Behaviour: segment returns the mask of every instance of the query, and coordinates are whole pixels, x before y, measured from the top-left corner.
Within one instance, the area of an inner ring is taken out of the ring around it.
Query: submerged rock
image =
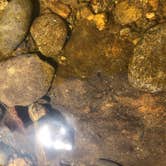
[[[1,13],[3,9],[4,10],[6,7],[8,3],[8,1],[6,0],[1,0],[0,3],[0,11]]]
[[[1,60],[10,56],[11,56],[12,51],[19,45],[24,38],[27,32],[30,25],[32,13],[32,4],[30,0],[12,0],[11,2],[10,0],[3,10],[0,11],[0,60]]]
[[[129,2],[126,0],[124,1],[123,1],[117,4],[115,9],[114,14],[115,20],[119,23],[123,25],[128,24],[129,24],[136,21],[141,18],[142,15],[141,10],[134,5]]]
[[[129,66],[128,78],[131,85],[141,90],[151,92],[165,91],[166,89],[166,44],[165,46],[166,38],[166,24],[162,24],[150,29],[144,36],[141,42],[135,48],[133,57],[131,59]]]
[[[64,21],[57,15],[55,14],[44,14],[37,18],[36,18],[31,27],[31,34],[36,43],[37,46],[40,52],[44,55],[48,57],[51,57],[56,58],[56,55],[59,54],[63,47],[66,40],[67,34],[67,28]]]
[[[52,78],[53,80],[54,69],[53,67],[45,62],[42,61],[37,55],[33,54],[34,55],[22,55],[8,60],[2,63],[1,61],[0,66],[0,85],[1,83],[0,90],[0,100],[4,103],[9,106],[20,105],[28,105],[32,103],[41,97],[46,94],[51,84]]]

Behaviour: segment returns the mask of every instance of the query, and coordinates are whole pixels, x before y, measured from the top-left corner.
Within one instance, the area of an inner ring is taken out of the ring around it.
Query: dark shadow
[[[105,161],[109,163],[110,163],[111,166],[111,163],[117,166],[123,166],[121,164],[117,162],[110,159],[100,158],[99,160]]]
[[[53,66],[55,70],[56,70],[58,66],[56,61],[52,58],[51,57],[47,57],[43,55],[39,52],[36,52],[36,53],[39,57],[40,59],[46,62],[52,66]]]
[[[19,118],[21,119],[24,125],[24,127],[26,127],[32,124],[33,123],[29,116],[28,111],[28,107],[20,106],[16,106],[15,109]]]
[[[33,7],[32,20],[38,16],[39,16],[40,12],[40,7],[39,0],[31,0],[32,2]]]

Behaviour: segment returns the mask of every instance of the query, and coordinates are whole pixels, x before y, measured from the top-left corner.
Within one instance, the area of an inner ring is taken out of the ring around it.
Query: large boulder
[[[131,59],[129,66],[128,78],[131,85],[134,87],[144,91],[152,92],[165,91],[166,89],[166,44],[165,46],[166,40],[166,24],[162,24],[150,29],[144,36],[141,42],[135,48],[133,57]]]
[[[37,55],[33,54],[34,55],[23,55],[9,59],[9,60],[0,63],[0,94],[0,100],[4,103],[9,106],[20,105],[28,105],[32,103],[41,97],[46,94],[51,84],[52,78],[53,80],[54,69],[53,67],[45,62],[42,61]]]
[[[32,9],[33,9],[32,5],[31,0],[13,0],[8,2],[0,4],[1,5],[0,16],[0,60],[1,60],[10,56],[11,56],[12,51],[18,46],[25,37],[27,32],[30,25],[32,13]],[[3,4],[3,9],[2,7]]]

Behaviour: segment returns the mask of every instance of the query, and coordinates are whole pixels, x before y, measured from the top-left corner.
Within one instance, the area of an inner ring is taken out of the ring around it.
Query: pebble
[[[136,6],[131,4],[127,1],[125,1],[127,0],[123,1],[117,4],[115,8],[114,15],[115,20],[122,25],[130,24],[134,22],[135,22],[142,17],[142,13],[141,9],[137,8]]]
[[[106,26],[106,24],[108,21],[106,13],[102,12],[104,13],[94,14],[93,13],[90,9],[89,7],[85,6],[83,7],[79,10],[78,11],[76,15],[77,19],[85,19],[89,21],[91,21],[95,24],[97,29],[100,31],[104,30]]]
[[[65,19],[68,18],[71,12],[71,10],[69,6],[62,3],[58,1],[59,2],[51,2],[53,3],[49,2],[48,1],[48,6],[51,10],[53,12],[57,14],[63,18]]]
[[[4,10],[6,7],[8,3],[8,1],[6,0],[1,0],[0,3],[0,11]]]
[[[11,107],[17,105],[25,106],[30,104],[34,102],[46,94],[51,84],[51,82],[53,78],[54,72],[54,68],[50,65],[43,61],[35,54],[25,54],[17,57],[12,58],[0,63],[0,74],[1,72],[0,79],[0,101]]]
[[[146,13],[146,18],[150,20],[154,20],[155,18],[155,13],[153,12],[150,12]]]
[[[58,15],[54,14],[45,14],[36,18],[33,23],[30,30],[32,36],[35,41],[39,51],[45,56],[54,58],[55,59],[56,59],[58,54],[59,54],[63,47],[67,37],[67,27],[64,21]]]
[[[32,6],[31,1],[27,0],[11,0],[13,1],[9,1],[8,4],[4,3],[8,6],[5,6],[5,9],[0,12],[0,60],[2,60],[12,56],[11,54],[16,47],[22,42],[26,35],[29,28],[31,22],[32,10],[33,7]]]

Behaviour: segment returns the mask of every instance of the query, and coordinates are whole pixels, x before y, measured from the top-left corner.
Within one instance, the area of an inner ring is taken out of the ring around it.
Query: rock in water
[[[4,9],[5,10],[0,10],[0,60],[1,60],[10,56],[11,56],[12,51],[17,47],[24,38],[27,32],[30,25],[32,13],[32,5],[31,0],[12,0],[11,2],[10,0]]]
[[[114,14],[115,20],[119,23],[123,25],[130,24],[138,20],[142,17],[142,13],[140,9],[138,8],[133,4],[125,0],[126,1],[123,1],[117,4],[115,8]]]
[[[129,66],[128,77],[129,81],[134,87],[144,91],[152,92],[165,91],[166,89],[166,44],[165,46],[166,40],[166,24],[162,24],[150,29],[144,36],[141,42],[135,48],[133,57],[131,59]]]
[[[60,52],[63,47],[66,40],[67,34],[67,29],[65,23],[58,15],[54,14],[45,14],[41,16],[37,18],[36,18],[31,27],[31,34],[36,43],[37,46],[40,52],[44,55],[48,57],[51,57],[56,59],[56,55],[60,53]]]
[[[25,106],[23,105],[28,105],[32,103],[41,97],[46,94],[51,84],[52,78],[53,80],[54,69],[53,67],[45,62],[42,61],[37,55],[33,54],[31,55],[23,55],[9,59],[9,60],[0,63],[0,94],[0,100],[4,103],[9,106],[20,105]]]

